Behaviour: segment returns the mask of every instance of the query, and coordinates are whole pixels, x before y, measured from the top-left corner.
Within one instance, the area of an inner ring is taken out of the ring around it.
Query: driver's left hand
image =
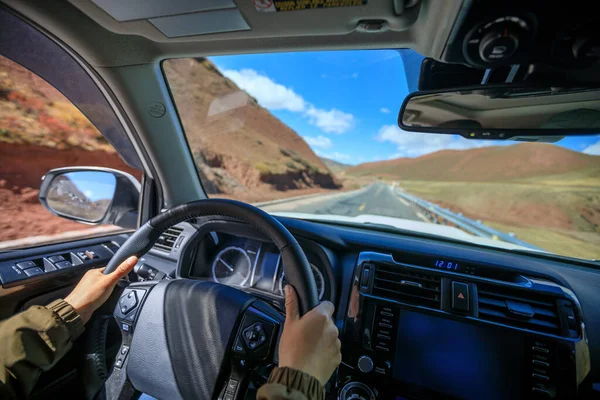
[[[115,271],[107,275],[102,274],[104,268],[88,270],[74,289],[64,300],[71,305],[80,316],[84,323],[90,319],[94,311],[98,308],[108,299],[114,288],[119,280],[127,275],[133,268],[137,262],[138,257],[132,256],[119,265]]]

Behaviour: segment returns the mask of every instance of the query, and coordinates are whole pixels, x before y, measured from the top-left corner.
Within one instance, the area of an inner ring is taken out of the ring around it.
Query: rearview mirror
[[[42,205],[53,214],[68,219],[89,224],[112,224],[128,228],[135,228],[137,224],[137,215],[140,184],[133,176],[123,172],[106,168],[84,167],[72,167],[55,169],[48,172],[42,179],[39,195],[39,199]]]
[[[593,88],[571,88],[533,87],[505,85],[484,85],[480,86],[439,91],[426,91],[411,93],[405,100],[400,111],[398,122],[400,128],[407,131],[447,134],[458,134],[470,139],[492,139],[501,140],[531,137],[545,138],[554,137],[558,139],[565,136],[600,133],[600,89]]]

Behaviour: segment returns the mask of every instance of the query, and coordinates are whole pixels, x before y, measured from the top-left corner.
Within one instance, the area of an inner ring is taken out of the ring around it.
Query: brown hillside
[[[553,144],[535,143],[522,143],[509,146],[498,146],[464,150],[445,150],[415,158],[401,158],[387,161],[361,164],[346,171],[347,175],[362,176],[369,175],[404,180],[461,181],[499,181],[550,175],[557,175],[588,168],[600,166],[600,157],[579,153]]]
[[[91,151],[100,150],[106,152],[115,153],[113,149],[99,132],[76,107],[57,90],[45,81],[21,66],[3,57],[0,57],[0,143],[23,144],[33,144],[56,149],[78,149]]]
[[[224,77],[210,61],[205,59],[179,59],[165,61],[164,68],[189,142],[196,161],[200,167],[201,173],[214,184],[208,189],[214,192],[232,193],[240,191],[256,190],[266,185],[281,190],[313,187],[334,188],[338,186],[332,174],[300,136],[265,109],[258,105],[256,101],[238,88],[232,81]]]

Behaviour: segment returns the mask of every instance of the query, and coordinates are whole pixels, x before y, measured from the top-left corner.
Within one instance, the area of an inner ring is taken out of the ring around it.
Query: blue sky
[[[415,157],[444,149],[461,149],[511,143],[468,140],[452,135],[437,135],[403,132],[397,127],[397,115],[403,100],[411,88],[416,88],[416,73],[418,66],[414,56],[406,75],[400,51],[392,50],[365,50],[245,55],[210,57],[223,73],[251,95],[263,106],[302,136],[318,155],[353,164],[402,157]],[[600,137],[589,137],[565,138],[556,144],[578,151],[600,155]]]
[[[104,199],[111,199],[114,195],[116,184],[116,177],[110,173],[95,171],[78,171],[76,172],[67,173],[66,175],[76,187],[79,190],[91,201],[96,201]]]

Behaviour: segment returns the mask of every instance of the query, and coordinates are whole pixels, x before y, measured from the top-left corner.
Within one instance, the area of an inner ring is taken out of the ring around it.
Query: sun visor
[[[217,33],[250,30],[249,26],[241,14],[238,9],[228,9],[180,15],[150,19],[149,21],[167,37],[178,37],[198,35]]]
[[[93,0],[91,1],[103,10],[116,20],[120,22],[168,16],[206,11],[236,8],[233,0],[171,0],[167,1],[161,0],[125,0],[121,1],[107,0]]]

